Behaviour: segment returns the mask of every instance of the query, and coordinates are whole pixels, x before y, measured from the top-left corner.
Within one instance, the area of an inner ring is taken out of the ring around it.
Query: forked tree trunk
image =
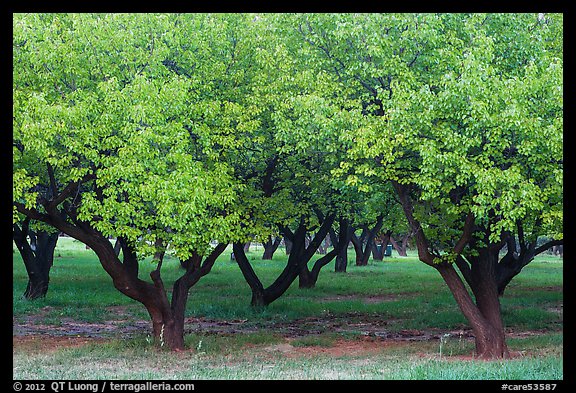
[[[399,198],[404,212],[416,241],[419,259],[439,272],[450,290],[460,309],[470,325],[473,331],[475,339],[476,355],[482,359],[509,358],[509,353],[505,339],[505,334],[501,315],[496,276],[497,249],[495,258],[489,248],[480,249],[478,257],[471,260],[471,270],[463,261],[461,254],[464,247],[472,241],[475,224],[473,213],[468,213],[463,226],[462,235],[451,251],[457,255],[456,264],[461,271],[464,278],[470,285],[476,299],[475,303],[461,278],[456,271],[452,263],[442,262],[436,263],[435,256],[430,253],[427,239],[420,223],[413,215],[414,208],[409,194],[410,187],[393,181],[392,184]]]
[[[391,237],[391,231],[389,230],[377,236],[377,241],[374,242],[372,249],[372,255],[374,260],[378,260],[383,261],[385,251]]]
[[[356,235],[352,229],[350,241],[352,242],[355,253],[355,266],[363,266],[368,263],[368,258],[365,258],[365,253],[363,244],[367,235],[367,232],[364,228],[360,237],[356,236]]]
[[[263,246],[264,250],[262,258],[264,260],[272,260],[274,254],[281,242],[282,238],[279,236],[275,236],[273,241],[272,236],[268,236],[267,241],[263,243]]]
[[[251,305],[255,307],[265,307],[280,297],[290,286],[299,275],[308,262],[313,256],[320,243],[327,233],[334,219],[333,215],[326,218],[312,240],[306,241],[306,227],[302,222],[293,234],[288,228],[284,228],[284,233],[285,239],[290,236],[291,240],[292,248],[285,267],[281,273],[277,278],[269,287],[265,288],[253,269],[250,262],[246,256],[240,243],[234,243],[233,250],[238,264],[244,277],[251,289],[252,293]]]
[[[299,288],[301,289],[312,288],[315,286],[315,279],[312,275],[307,265],[300,269],[299,276]]]
[[[281,296],[289,287],[296,278],[301,270],[302,250],[305,250],[305,240],[306,230],[304,226],[300,225],[292,236],[291,246],[291,250],[285,267],[281,273],[271,285],[265,288],[252,267],[244,252],[242,244],[238,243],[234,243],[233,248],[235,259],[246,281],[250,287],[252,292],[251,306],[256,307],[265,307]]]
[[[527,243],[524,238],[524,234],[520,224],[518,227],[519,237],[519,250],[517,250],[516,239],[509,233],[506,239],[507,252],[496,266],[496,277],[499,296],[503,296],[505,289],[512,279],[521,272],[523,268],[529,264],[533,260],[535,256],[554,247],[562,247],[564,240],[552,240],[538,247],[536,239]]]
[[[309,270],[307,264],[301,269],[299,277],[299,288],[314,288],[318,279],[321,268],[328,264],[335,258],[339,251],[337,248],[335,248],[329,252],[322,257],[317,260],[314,264],[312,270]]]
[[[375,247],[374,241],[376,233],[378,233],[382,227],[384,215],[379,215],[374,227],[370,230],[367,226],[363,226],[361,236],[357,237],[352,229],[351,240],[354,246],[356,254],[356,266],[364,266],[368,265],[369,258],[371,254],[373,247]]]
[[[159,297],[161,306],[159,312],[162,319],[159,326],[157,323],[154,328],[155,336],[160,340],[160,344],[166,343],[167,347],[173,350],[179,350],[184,349],[184,326],[186,306],[190,289],[204,276],[210,272],[216,260],[227,247],[227,243],[220,243],[214,248],[210,254],[203,259],[203,256],[194,251],[188,260],[186,272],[174,282],[173,286],[171,303],[167,304],[164,300],[166,296]],[[156,287],[160,289],[165,293],[164,286],[159,273],[162,261],[160,259],[158,269],[151,273],[151,277]]]
[[[233,250],[236,260],[246,281],[249,285],[252,291],[251,306],[256,307],[265,307],[282,295],[296,278],[300,270],[298,262],[298,258],[295,252],[291,252],[286,265],[284,269],[279,276],[269,287],[265,288],[256,274],[244,252],[242,244],[234,243]],[[301,241],[304,242],[304,238],[302,237]]]
[[[507,358],[510,356],[506,343],[504,329],[501,317],[500,306],[496,288],[493,282],[479,285],[474,292],[479,303],[475,304],[465,287],[460,277],[456,272],[452,264],[444,264],[437,267],[437,269],[448,286],[456,301],[461,311],[468,321],[473,331],[475,339],[475,351],[477,356],[482,359]]]
[[[52,233],[41,231],[33,231],[29,229],[29,220],[25,220],[21,228],[15,224],[13,226],[13,239],[20,253],[26,269],[28,277],[28,281],[26,289],[23,295],[27,300],[33,300],[45,297],[49,289],[50,271],[53,264],[54,252],[58,239],[58,232]],[[30,237],[31,243],[28,242],[28,236]]]
[[[391,235],[390,239],[390,243],[398,253],[399,256],[407,257],[407,249],[409,237],[408,235],[404,235],[401,239],[400,243],[398,243]]]

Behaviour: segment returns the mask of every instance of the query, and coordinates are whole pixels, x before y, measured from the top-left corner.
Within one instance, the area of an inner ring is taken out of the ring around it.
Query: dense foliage
[[[180,289],[184,304],[188,289],[209,269],[226,245],[278,235],[302,241],[290,277],[306,266],[315,249],[304,247],[306,232],[324,236],[339,222],[342,243],[368,232],[367,253],[381,231],[387,242],[393,232],[414,235],[421,260],[440,270],[469,320],[475,319],[457,294],[460,288],[450,270],[456,263],[478,299],[489,281],[502,288],[539,252],[562,241],[563,199],[563,47],[562,14],[216,14],[15,14],[13,18],[13,224],[31,220],[47,224],[93,246],[119,290],[144,303],[153,317],[157,304],[149,305],[149,294],[131,260],[169,251],[188,264]],[[506,244],[509,256],[494,275],[482,269]],[[124,261],[116,260],[101,239],[121,238]],[[157,271],[151,278],[156,289],[167,299],[159,274],[162,258]],[[543,247],[535,247],[539,235],[554,239]],[[172,297],[172,313],[180,314],[182,307]],[[158,322],[164,332],[166,312]],[[322,239],[310,242],[316,248]]]

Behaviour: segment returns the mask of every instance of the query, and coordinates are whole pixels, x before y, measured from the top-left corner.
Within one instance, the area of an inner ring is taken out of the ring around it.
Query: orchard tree
[[[349,178],[356,184],[365,186],[363,191],[356,191],[356,197],[351,199],[351,206],[352,212],[350,222],[351,234],[350,238],[356,254],[356,266],[367,266],[371,254],[375,260],[383,260],[383,251],[390,240],[392,231],[405,226],[406,220],[402,213],[393,189],[390,185],[386,184],[382,187],[378,184],[369,184],[367,177],[363,181],[353,174]],[[331,172],[337,176],[343,176],[342,167]],[[350,172],[355,173],[354,168]],[[358,229],[362,232],[357,233]]]
[[[234,179],[232,170],[220,157],[235,144],[234,131],[251,128],[250,109],[240,106],[250,62],[247,57],[251,47],[248,36],[251,20],[248,15],[159,14],[14,14],[13,56],[14,60],[14,111],[13,201],[15,223],[21,215],[47,224],[86,244],[95,252],[114,285],[121,293],[143,304],[149,313],[156,343],[174,350],[184,349],[183,330],[186,301],[190,288],[209,271],[229,242],[238,240],[239,217],[235,210],[236,196],[243,186]],[[168,243],[178,259],[186,261],[186,271],[174,283],[170,298],[161,276],[162,258],[151,268],[149,281],[140,277],[140,259],[165,249]],[[117,255],[108,236],[117,237],[122,248],[122,260]]]
[[[351,141],[347,162],[357,172],[347,177],[367,176],[375,181],[392,183],[414,237],[420,260],[440,273],[475,333],[477,356],[484,358],[508,357],[498,293],[505,276],[511,279],[536,253],[562,241],[562,15],[508,14],[446,14],[296,15],[292,21],[303,42],[316,49],[319,67],[332,72],[334,77],[354,89],[352,96],[361,98],[366,124],[346,133]],[[554,236],[555,240],[540,248],[532,246],[539,235]],[[515,234],[520,241],[520,256],[514,253],[512,243]],[[498,252],[510,242],[508,257],[499,260]],[[465,281],[458,275],[456,268],[460,270]]]
[[[291,248],[285,268],[273,283],[266,287],[257,276],[241,248],[241,244],[234,244],[234,255],[253,293],[251,304],[260,306],[269,304],[283,294],[298,277],[301,289],[315,285],[320,269],[333,260],[340,249],[336,247],[309,265],[317,250],[327,236],[338,214],[338,189],[334,187],[331,171],[339,162],[341,157],[339,130],[350,121],[348,111],[341,109],[347,103],[339,101],[337,92],[342,86],[333,82],[326,72],[318,72],[309,63],[310,57],[307,49],[293,41],[284,41],[275,31],[280,27],[275,21],[283,15],[262,15],[255,24],[261,37],[254,64],[262,71],[254,81],[250,98],[259,109],[260,127],[245,135],[239,148],[233,152],[237,156],[234,165],[238,177],[244,179],[243,216],[250,218],[243,223],[251,228],[252,233],[261,233],[263,243],[270,236],[282,236]]]

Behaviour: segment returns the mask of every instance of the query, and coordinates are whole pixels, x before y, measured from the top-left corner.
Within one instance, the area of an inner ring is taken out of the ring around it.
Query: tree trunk
[[[302,270],[301,270],[299,278],[299,288],[314,288],[318,279],[321,268],[331,262],[340,250],[337,248],[335,248],[319,259],[315,262],[311,271],[308,268],[306,264]]]
[[[53,264],[54,252],[58,239],[58,232],[54,233],[50,233],[42,231],[35,232],[29,229],[29,220],[25,220],[21,228],[14,224],[13,227],[13,239],[22,257],[28,276],[28,281],[24,296],[27,300],[33,300],[45,297],[49,288],[50,274],[50,270]],[[28,243],[27,236],[30,236],[31,244]]]
[[[379,235],[373,245],[372,250],[372,255],[374,260],[378,260],[383,261],[385,251],[391,237],[391,231],[389,230],[384,233]]]
[[[496,273],[498,261],[498,254],[499,248],[492,248],[488,247],[480,250],[479,256],[474,258],[471,267],[471,287],[475,297],[477,306],[480,312],[484,317],[489,327],[477,341],[476,345],[477,355],[492,358],[510,357],[505,340],[505,334],[500,305]]]
[[[521,272],[523,268],[529,264],[537,255],[553,247],[561,247],[564,240],[552,240],[538,247],[536,240],[526,243],[523,232],[520,228],[519,230],[519,239],[520,247],[518,252],[515,238],[510,233],[506,239],[507,252],[496,266],[496,279],[499,296],[503,296],[505,289],[512,279]]]
[[[364,266],[368,265],[369,257],[374,246],[375,248],[374,242],[375,234],[379,232],[382,226],[383,222],[383,215],[380,215],[377,220],[375,225],[370,231],[366,225],[362,229],[362,233],[359,239],[355,234],[352,229],[351,240],[354,246],[356,253],[356,266]]]
[[[234,243],[233,248],[236,261],[244,277],[251,289],[252,293],[251,306],[256,307],[265,307],[282,295],[289,287],[299,274],[301,268],[297,252],[291,252],[285,268],[273,283],[269,287],[265,288],[253,269],[243,250],[243,245],[238,243]],[[304,236],[297,236],[293,243],[296,250],[300,248],[299,243],[304,244]]]
[[[262,258],[264,260],[272,260],[274,254],[281,242],[282,238],[278,236],[275,236],[273,241],[272,236],[268,236],[267,240],[263,245],[264,250]]]
[[[251,305],[254,307],[262,307],[267,305],[265,299],[263,285],[254,271],[249,261],[246,256],[243,248],[243,244],[239,243],[233,243],[233,254],[235,255],[235,259],[246,281],[251,288],[252,294]]]
[[[347,254],[348,246],[346,245],[336,257],[335,268],[335,272],[338,272],[345,273],[347,268],[348,262],[348,258]]]
[[[299,288],[310,288],[314,287],[318,277],[320,269],[331,261],[335,257],[336,253],[335,251],[328,253],[314,263],[313,270],[309,272],[308,263],[320,246],[325,240],[334,220],[334,216],[332,215],[325,218],[320,228],[313,238],[306,236],[307,241],[303,249],[299,250],[301,270],[299,276]]]
[[[183,319],[181,325],[178,325],[175,318],[175,314],[168,302],[168,298],[164,299],[165,292],[159,286],[156,296],[152,295],[143,303],[147,310],[152,321],[152,333],[155,344],[162,348],[166,348],[175,351],[182,351],[184,348],[184,340]]]
[[[452,293],[460,309],[472,328],[474,334],[476,355],[481,359],[509,358],[509,353],[505,341],[505,336],[502,321],[500,315],[500,311],[498,295],[493,281],[491,290],[489,284],[476,288],[475,294],[480,297],[479,304],[475,304],[459,276],[456,272],[451,264],[441,264],[436,267]]]
[[[382,261],[384,257],[385,246],[382,245],[384,244],[379,244],[375,242],[374,243],[371,252],[372,252],[372,256],[373,260],[375,260]]]
[[[330,232],[331,239],[335,248],[338,248],[338,252],[336,256],[335,267],[335,272],[346,272],[348,261],[348,245],[350,241],[351,231],[348,221],[344,219],[340,219],[339,224],[339,232],[337,237],[336,234],[332,229]]]
[[[313,277],[307,265],[306,265],[300,270],[299,277],[299,288],[301,289],[305,289],[312,288],[315,286],[316,278]]]
[[[475,337],[476,355],[481,358],[488,359],[509,357],[509,352],[506,345],[495,274],[498,247],[495,258],[491,256],[489,248],[479,249],[479,256],[471,259],[471,270],[463,263],[462,251],[466,245],[470,243],[475,226],[474,216],[470,213],[466,217],[461,236],[451,251],[457,255],[456,265],[461,269],[464,277],[471,287],[476,299],[476,305],[462,280],[451,263],[436,261],[428,247],[428,241],[419,221],[414,217],[412,201],[409,195],[410,187],[393,181],[392,184],[398,196],[412,232],[415,236],[419,259],[439,272],[450,290],[460,309],[472,328]]]
[[[553,246],[552,251],[553,255],[556,255],[560,257],[561,258],[563,258],[563,245],[556,245],[558,246]]]
[[[267,306],[281,296],[301,273],[304,268],[307,268],[307,263],[313,256],[321,241],[326,235],[334,219],[333,214],[325,219],[315,237],[308,242],[309,246],[306,248],[306,227],[302,222],[293,234],[287,227],[284,232],[285,241],[289,236],[291,239],[292,249],[290,253],[285,267],[281,273],[271,285],[265,288],[253,269],[243,250],[242,245],[238,243],[234,243],[233,248],[236,260],[244,277],[251,289],[252,293],[251,305],[257,307]]]
[[[158,339],[161,346],[165,345],[170,349],[178,351],[184,349],[184,325],[186,306],[190,289],[204,276],[210,272],[217,258],[227,247],[227,243],[219,243],[212,251],[202,262],[203,256],[195,252],[188,259],[186,264],[187,268],[186,272],[174,282],[173,286],[171,303],[168,305],[168,300],[165,294],[164,285],[160,276],[160,270],[162,263],[160,259],[157,269],[150,274],[155,286],[164,296],[158,296],[159,302],[153,304],[155,306],[159,303],[160,307],[153,307],[155,317],[153,317],[153,326],[154,336]]]
[[[58,233],[36,232],[36,241],[35,260],[37,276],[33,274],[29,275],[30,279],[24,296],[30,300],[46,296],[49,287],[50,275],[50,270],[53,265],[54,251],[56,247],[58,239]]]
[[[413,236],[409,233],[405,233],[401,238],[399,244],[391,235],[390,238],[390,243],[398,253],[400,257],[401,256],[406,257],[407,255],[407,250],[409,239]]]
[[[352,228],[350,241],[352,242],[354,248],[355,254],[355,262],[356,266],[362,266],[363,264],[364,258],[363,241],[365,236],[365,232],[363,229],[363,233],[360,237],[356,236],[353,229]]]

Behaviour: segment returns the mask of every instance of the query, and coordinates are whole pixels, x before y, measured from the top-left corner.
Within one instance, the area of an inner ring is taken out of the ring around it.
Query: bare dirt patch
[[[13,351],[40,352],[52,352],[63,348],[78,347],[103,341],[104,339],[89,337],[76,337],[70,336],[66,337],[58,336],[34,335],[26,335],[24,336],[13,336]]]
[[[470,337],[471,333],[469,329],[448,332],[432,328],[424,330],[408,329],[398,331],[389,328],[389,321],[377,315],[353,313],[335,315],[329,314],[319,316],[307,317],[289,321],[275,321],[253,322],[245,319],[229,320],[220,320],[201,317],[185,319],[185,334],[199,333],[204,334],[246,334],[264,331],[290,338],[304,337],[317,334],[330,333],[351,334],[356,336],[401,341],[423,341],[436,340],[446,334],[463,337]],[[151,334],[151,322],[143,320],[116,320],[93,323],[76,321],[69,318],[63,318],[58,325],[47,324],[42,322],[41,315],[27,317],[24,321],[13,320],[13,336],[20,336],[36,335],[58,337],[113,338],[118,337],[127,338],[131,336]]]
[[[53,325],[38,323],[32,320],[28,320],[23,323],[13,323],[13,335],[18,336],[39,335],[57,337],[62,337],[109,338],[117,336],[128,337],[135,334],[139,334],[147,332],[149,323],[145,321],[131,321],[130,324],[124,324],[124,321],[109,321],[101,323],[91,323],[75,321],[69,318],[64,318],[59,325]]]
[[[379,315],[352,312],[336,315],[327,313],[319,316],[312,316],[289,321],[260,321],[256,322],[245,319],[223,320],[190,317],[185,319],[185,334],[206,334],[223,335],[250,334],[264,331],[284,337],[284,342],[263,348],[257,346],[253,349],[265,354],[280,354],[287,357],[312,356],[316,355],[343,356],[372,354],[394,346],[409,345],[414,342],[431,343],[435,345],[443,339],[473,340],[472,330],[465,327],[456,330],[426,329],[408,329],[400,330],[392,328],[391,321]],[[13,319],[13,350],[36,351],[51,351],[66,347],[73,347],[117,338],[126,339],[136,335],[151,335],[151,321],[132,319],[120,306],[114,314],[122,316],[119,320],[104,321],[99,323],[89,323],[63,318],[57,326],[43,323],[43,314],[49,310],[19,320]],[[341,336],[325,345],[303,344],[294,341],[312,337],[323,334],[335,334]],[[506,332],[508,337],[523,338],[547,333],[547,331],[517,331],[508,328]],[[467,355],[462,355],[462,360],[468,359]],[[511,356],[516,357],[523,355],[519,353]],[[474,359],[470,353],[469,358]]]

